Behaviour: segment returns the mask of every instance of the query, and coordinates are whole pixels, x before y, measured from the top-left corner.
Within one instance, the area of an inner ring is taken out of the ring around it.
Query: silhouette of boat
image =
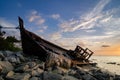
[[[23,52],[26,54],[30,55],[34,55],[39,56],[39,57],[42,61],[46,61],[46,59],[48,55],[48,54],[52,53],[65,56],[66,57],[74,61],[83,62],[87,62],[90,60],[88,60],[91,56],[93,53],[92,51],[87,48],[85,49],[81,48],[83,47],[78,46],[74,49],[76,50],[68,50],[61,47],[46,40],[38,36],[32,32],[29,31],[24,28],[24,24],[23,20],[19,17],[19,25],[21,37]]]

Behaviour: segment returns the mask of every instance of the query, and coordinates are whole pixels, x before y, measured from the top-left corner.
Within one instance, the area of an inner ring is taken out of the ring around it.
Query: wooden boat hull
[[[87,48],[85,49],[81,48],[83,47],[78,46],[74,49],[76,50],[68,50],[63,48],[48,41],[43,39],[35,34],[25,29],[24,26],[23,20],[19,17],[19,24],[21,37],[22,45],[23,52],[26,54],[35,55],[39,56],[42,61],[46,61],[46,59],[48,55],[48,54],[52,53],[65,56],[67,58],[71,60],[74,60],[82,62],[86,61],[87,62],[89,58],[90,58],[93,53],[92,51]]]
[[[60,47],[45,40],[35,34],[31,32],[26,30],[24,27],[23,21],[19,16],[19,23],[21,38],[22,44],[22,48],[24,53],[32,55],[36,55],[39,56],[42,61],[45,61],[47,56],[49,52],[52,52],[58,54],[63,54],[68,55],[66,54],[68,50],[65,49]]]

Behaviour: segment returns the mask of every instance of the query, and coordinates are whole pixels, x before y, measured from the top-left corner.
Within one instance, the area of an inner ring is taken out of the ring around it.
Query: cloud
[[[60,18],[60,15],[58,14],[52,14],[50,17],[54,19],[56,19]]]
[[[5,36],[14,36],[18,39],[20,39],[20,34],[18,30],[14,29],[3,29],[1,30],[6,32]],[[5,20],[7,19],[1,18],[0,19],[0,25],[3,27],[17,27],[17,26],[9,21]]]
[[[100,0],[100,2],[92,9],[94,10],[90,10],[92,11],[86,13],[79,18],[81,19],[69,21],[65,21],[58,25],[60,26],[60,27],[63,31],[64,32],[73,32],[80,29],[90,29],[95,27],[97,22],[102,18],[103,18],[102,12],[104,8],[110,1],[111,0],[107,0],[103,1],[105,0]]]
[[[42,33],[49,27],[47,26],[43,26],[39,27],[40,29],[36,31]]]
[[[41,15],[40,16],[36,10],[35,10],[31,12],[28,17],[29,18],[29,22],[36,22],[37,25],[40,25],[44,23],[45,22],[45,18],[44,20]]]
[[[51,42],[54,42],[62,47],[67,49],[71,49],[74,50],[77,45],[81,46],[82,47],[86,47],[87,45],[87,43],[84,39],[84,41],[79,38],[60,38]]]
[[[42,17],[38,15],[37,12],[38,11],[32,11],[29,16],[29,22],[32,22],[36,20],[37,19],[41,18]]]
[[[86,32],[91,33],[95,32],[97,31],[92,29],[90,30],[85,30]]]
[[[97,16],[97,17],[89,19],[88,21],[82,21],[78,20],[66,21],[60,24],[59,26],[62,28],[63,32],[73,32],[80,29],[90,29],[94,27],[95,26],[95,22],[98,21],[96,20],[102,16]]]
[[[4,27],[17,27],[17,26],[9,22],[5,19],[4,18],[0,18],[0,25]]]
[[[90,29],[94,27],[94,22],[98,20],[96,19],[98,19],[102,16],[98,16],[93,18],[92,18],[87,21],[83,22],[80,24],[76,26],[72,29],[74,31],[80,28],[83,29]]]
[[[60,39],[62,36],[60,32],[56,32],[50,35],[51,40],[54,40],[52,41]]]
[[[93,11],[88,12],[85,16],[84,14],[84,19],[87,20],[88,20],[97,16],[100,15],[104,8],[111,0],[100,0],[98,4],[91,10]]]
[[[43,16],[39,15],[41,14],[39,13],[35,10],[34,10],[30,12],[28,17],[28,21],[34,24],[34,26],[38,26],[35,28],[38,28],[37,31],[38,32],[42,33],[49,27],[45,25],[45,18],[44,20]]]
[[[95,47],[97,46],[101,47],[101,42],[107,42],[111,44],[113,44],[115,39],[117,39],[119,33],[120,35],[119,29],[120,31],[120,26],[119,28],[120,22],[120,17],[117,16],[119,12],[120,12],[119,7],[115,8],[112,8],[108,10],[103,10],[105,7],[111,0],[105,0],[107,1],[101,0],[100,1],[90,12],[87,12],[81,16],[80,17],[79,19],[73,19],[73,18],[67,21],[63,21],[59,24],[60,30],[61,28],[61,33],[70,33],[75,34],[73,33],[77,31],[81,30],[79,31],[83,31],[87,32],[84,34],[82,35],[81,36],[81,32],[79,32],[79,37],[81,37],[81,39],[86,41],[87,42],[88,40],[88,45],[92,45],[92,47],[95,46]],[[60,38],[62,39],[65,37]],[[88,33],[90,34],[86,34],[86,33]]]
[[[103,23],[110,21],[112,17],[112,15],[108,17],[101,20],[102,24]]]
[[[46,21],[44,19],[40,19],[35,23],[38,25],[40,25],[44,23]]]
[[[116,7],[111,7],[113,8],[106,9],[106,6],[109,5],[109,4],[111,0],[99,0],[98,4],[89,11],[86,12],[78,18],[72,18],[68,20],[65,20],[60,17],[62,21],[58,24],[59,28],[58,32],[56,32],[48,39],[51,39],[52,42],[54,42],[59,45],[65,48],[70,49],[75,49],[76,45],[79,45],[85,48],[87,47],[93,51],[95,51],[96,55],[98,53],[104,54],[104,56],[106,52],[112,53],[112,54],[114,53],[109,51],[113,48],[114,48],[114,51],[119,48],[116,48],[112,45],[118,44],[120,40],[119,35],[120,37],[120,15],[119,17],[120,10],[120,6]],[[103,53],[101,52],[99,52],[99,50],[103,51]]]
[[[110,47],[110,45],[103,45],[100,47]]]
[[[107,10],[105,8],[111,0],[100,0],[91,10],[86,12],[78,18],[72,18],[68,20],[65,20],[61,18],[62,17],[55,14],[52,15],[52,18],[57,19],[59,19],[60,18],[58,26],[59,26],[59,30],[52,34],[50,34],[49,39],[50,40],[55,43],[58,44],[63,47],[69,49],[74,49],[76,45],[81,45],[79,46],[91,48],[97,50],[95,49],[101,48],[101,44],[103,48],[104,47],[109,47],[107,46],[114,44],[115,40],[120,40],[118,37],[120,34],[120,26],[119,28],[120,22],[120,17],[116,15],[120,15],[118,13],[120,12],[119,7],[115,8],[111,8]],[[105,45],[105,44],[109,44],[109,45]]]
[[[36,32],[38,32],[43,33],[44,31],[45,30],[41,29]]]

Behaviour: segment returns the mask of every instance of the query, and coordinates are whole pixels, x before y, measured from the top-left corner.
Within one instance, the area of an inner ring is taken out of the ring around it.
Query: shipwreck
[[[22,48],[24,53],[30,55],[34,55],[39,56],[40,60],[45,61],[50,61],[50,57],[53,58],[55,58],[57,56],[62,59],[67,59],[67,61],[71,61],[73,65],[74,64],[89,64],[89,59],[93,53],[92,51],[88,49],[89,48],[84,49],[81,47],[77,45],[75,49],[76,50],[68,50],[61,47],[46,40],[27,30],[24,27],[24,23],[23,21],[19,16],[18,20],[19,18],[19,26],[21,37],[22,44]],[[52,54],[55,57],[51,57]],[[49,55],[49,59],[48,57]]]
[[[89,59],[92,56],[93,52],[89,49],[87,48],[85,49],[80,46],[77,45],[75,49],[73,50],[68,50],[59,46],[44,39],[40,37],[32,32],[29,31],[24,28],[24,24],[23,20],[19,17],[18,18],[19,22],[19,26],[17,27],[4,27],[0,26],[0,34],[1,32],[0,37],[1,36],[3,35],[3,31],[2,33],[1,30],[2,28],[7,29],[19,29],[20,31],[22,46],[23,52],[26,54],[30,55],[34,55],[38,56],[40,60],[46,62],[47,66],[50,66],[52,64],[60,65],[65,67],[67,64],[67,67],[75,64],[76,65],[81,65],[86,64],[84,65],[89,64],[94,64],[90,62]]]

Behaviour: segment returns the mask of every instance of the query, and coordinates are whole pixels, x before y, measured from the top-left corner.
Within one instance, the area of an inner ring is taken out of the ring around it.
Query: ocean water
[[[110,72],[114,74],[120,75],[120,56],[92,56],[90,60],[94,62],[98,63],[97,66]]]

